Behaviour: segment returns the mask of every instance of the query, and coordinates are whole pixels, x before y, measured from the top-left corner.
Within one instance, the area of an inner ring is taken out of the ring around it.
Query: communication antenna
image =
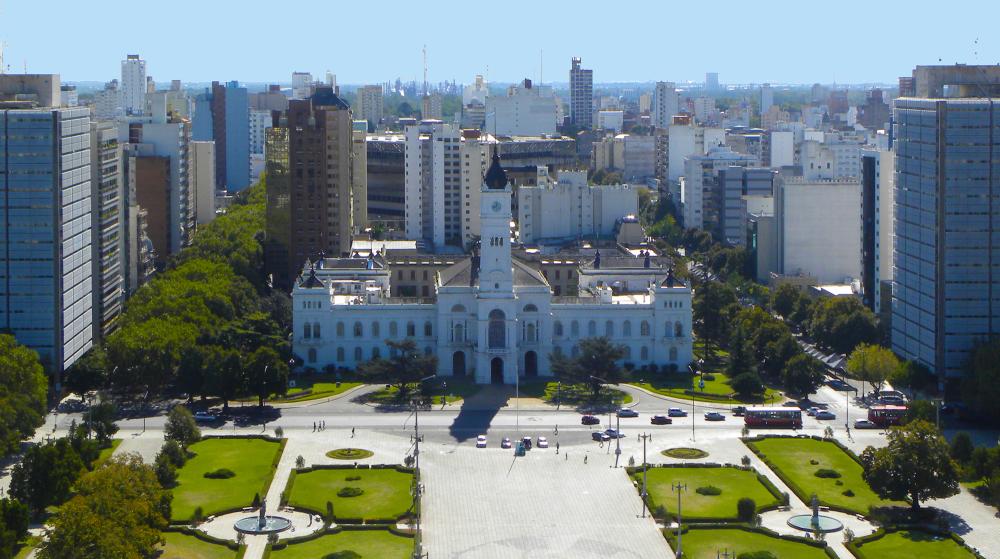
[[[5,72],[4,55],[4,51],[6,43],[0,40],[0,75],[4,74]]]
[[[423,59],[423,93],[426,98],[428,95],[428,85],[427,74],[428,70],[427,61],[427,54],[426,45],[423,45],[423,51],[422,49]]]
[[[539,81],[539,85],[543,85],[544,69],[544,62],[543,51],[544,50],[540,49],[540,66]]]

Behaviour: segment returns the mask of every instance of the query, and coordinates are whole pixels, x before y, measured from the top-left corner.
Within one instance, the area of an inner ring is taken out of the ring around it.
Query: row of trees
[[[782,284],[772,292],[770,302],[772,309],[791,323],[808,332],[811,338],[820,345],[838,353],[848,354],[861,343],[876,344],[882,337],[873,313],[854,297],[834,297],[814,299],[805,294],[798,288],[789,284]]]
[[[263,273],[260,234],[264,227],[264,181],[242,193],[230,210],[199,231],[192,244],[171,261],[170,266],[130,298],[117,330],[66,372],[66,388],[78,392],[109,387],[128,394],[158,394],[171,386],[192,396],[215,396],[225,399],[255,394],[261,401],[272,393],[282,393],[286,388],[290,350],[286,335],[291,318],[288,297],[267,287]]]
[[[7,455],[17,451],[22,440],[32,435],[36,429],[44,423],[46,410],[47,378],[37,353],[21,345],[10,334],[0,334],[0,455]]]

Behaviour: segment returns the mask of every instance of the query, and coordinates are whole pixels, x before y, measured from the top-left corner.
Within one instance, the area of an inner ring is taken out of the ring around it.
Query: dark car
[[[634,418],[639,416],[638,412],[631,408],[622,408],[617,411],[617,416],[621,418]]]
[[[600,423],[600,419],[595,416],[591,415],[584,415],[581,419],[581,425],[595,425]]]
[[[528,436],[524,436],[522,439],[522,442],[526,450],[531,450],[532,446],[532,437]]]
[[[732,414],[735,416],[742,416],[744,415],[746,411],[746,407],[744,406],[737,406],[732,409]]]
[[[610,437],[605,433],[598,431],[594,431],[596,432],[592,432],[592,440],[600,442],[601,441],[605,441],[610,440]]]
[[[616,438],[624,438],[624,434],[614,429],[608,429],[603,432],[607,435],[607,436],[613,439]]]
[[[655,415],[650,418],[650,423],[654,425],[665,425],[672,424],[672,419],[664,415]]]

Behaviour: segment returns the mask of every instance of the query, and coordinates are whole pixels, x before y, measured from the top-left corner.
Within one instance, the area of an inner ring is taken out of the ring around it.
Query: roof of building
[[[484,177],[484,183],[489,189],[498,190],[502,190],[506,188],[508,183],[508,178],[501,164],[500,158],[498,153],[494,152],[491,165]]]
[[[466,258],[438,272],[440,280],[439,287],[454,286],[471,286],[473,277],[471,262],[472,258]]]
[[[349,104],[345,101],[330,87],[318,87],[310,98],[314,106],[330,106],[342,109],[350,109]]]
[[[478,275],[473,267],[473,258],[467,258],[439,272],[440,287],[453,286],[466,286],[473,287],[478,285]],[[529,286],[549,286],[548,282],[542,274],[528,263],[513,259],[512,264],[514,285],[522,287]]]
[[[308,288],[321,288],[325,287],[322,281],[317,277],[315,269],[311,268],[309,274],[300,282],[299,287]]]

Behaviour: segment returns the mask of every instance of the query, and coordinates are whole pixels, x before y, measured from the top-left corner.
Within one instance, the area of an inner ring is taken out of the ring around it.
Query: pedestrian
[[[317,425],[315,421],[313,423],[313,432],[315,432],[317,428]]]
[[[604,443],[602,439],[599,443],[599,448],[603,448],[604,447]]]
[[[565,460],[568,461],[568,453],[565,455],[564,456]]]
[[[559,454],[560,445],[558,441],[556,443],[556,454]]]
[[[586,464],[588,463],[588,459],[589,455],[585,455],[584,462]]]
[[[351,438],[354,438],[355,434],[355,429],[356,428],[352,427]]]

